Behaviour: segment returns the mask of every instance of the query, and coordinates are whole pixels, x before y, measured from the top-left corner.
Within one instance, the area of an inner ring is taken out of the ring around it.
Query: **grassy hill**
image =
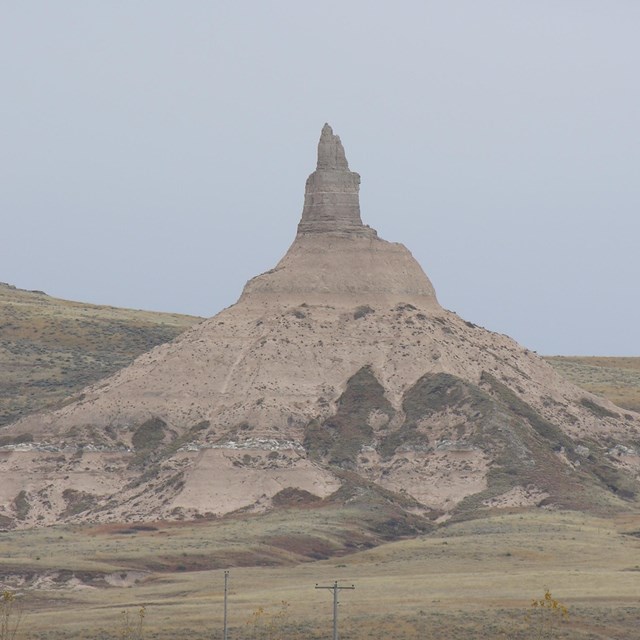
[[[578,357],[554,356],[545,358],[561,375],[590,392],[606,397],[619,406],[636,411],[640,411],[640,357]]]
[[[22,290],[0,282],[0,427],[27,413],[50,407],[87,385],[127,365],[139,355],[157,345],[171,340],[202,318],[182,315],[152,312],[86,304],[53,298],[42,292]]]

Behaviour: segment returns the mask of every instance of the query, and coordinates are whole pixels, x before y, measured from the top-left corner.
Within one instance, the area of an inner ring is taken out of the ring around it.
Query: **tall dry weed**
[[[17,634],[22,618],[22,609],[14,592],[9,590],[4,590],[0,597],[0,640],[14,640]]]
[[[568,618],[569,613],[567,607],[553,597],[549,589],[545,589],[544,597],[532,600],[529,610],[525,616],[525,621],[530,625],[531,638],[538,640],[545,640],[553,638],[562,622]]]
[[[120,623],[118,633],[118,640],[143,640],[144,634],[144,622],[146,614],[146,606],[141,606],[138,610],[135,616],[132,616],[128,610],[122,610],[121,613]]]

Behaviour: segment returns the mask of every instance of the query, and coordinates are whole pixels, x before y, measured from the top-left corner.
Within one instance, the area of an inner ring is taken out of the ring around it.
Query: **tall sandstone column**
[[[298,228],[298,234],[316,233],[351,234],[364,235],[372,237],[376,235],[375,231],[362,223],[359,204],[359,196],[360,174],[350,171],[343,146],[339,137],[334,134],[330,125],[324,124],[318,146],[318,154],[317,169],[307,178],[303,212]]]
[[[319,141],[317,166],[306,182],[303,211],[294,242],[275,268],[254,278],[247,283],[239,302],[243,304],[279,309],[285,306],[305,303],[354,308],[359,305],[386,306],[406,302],[439,312],[440,308],[430,281],[407,249],[401,244],[388,242],[380,238],[374,229],[362,223],[359,202],[360,175],[350,170],[342,143],[329,124],[324,124]]]

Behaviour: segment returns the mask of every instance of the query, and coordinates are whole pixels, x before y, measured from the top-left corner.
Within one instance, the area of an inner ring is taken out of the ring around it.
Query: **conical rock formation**
[[[551,505],[608,510],[636,503],[640,417],[572,386],[537,356],[505,336],[486,331],[441,308],[429,280],[405,246],[384,241],[361,221],[358,196],[360,176],[350,171],[341,141],[325,124],[318,148],[318,165],[307,181],[303,213],[293,245],[274,269],[249,281],[237,303],[169,343],[155,348],[118,373],[89,388],[55,412],[27,417],[5,430],[0,455],[0,516],[16,527],[68,519],[115,520],[223,514],[239,509],[269,509],[280,492],[294,490],[326,500],[350,483],[366,483],[411,512],[433,518],[516,505]]]

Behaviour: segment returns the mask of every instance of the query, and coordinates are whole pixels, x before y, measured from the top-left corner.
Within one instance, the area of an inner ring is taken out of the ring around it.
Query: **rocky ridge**
[[[383,240],[361,221],[358,197],[360,177],[349,169],[341,140],[325,124],[318,148],[318,165],[307,181],[303,212],[294,242],[275,268],[250,280],[235,305],[145,354],[128,367],[88,388],[56,412],[30,416],[4,429],[0,458],[0,525],[27,526],[66,520],[114,521],[207,516],[273,508],[282,494],[295,489],[320,501],[349,500],[372,494],[406,514],[431,522],[512,506],[555,506],[606,511],[636,506],[640,440],[640,415],[619,408],[568,383],[540,358],[509,338],[473,325],[440,306],[430,281],[405,246]]]

